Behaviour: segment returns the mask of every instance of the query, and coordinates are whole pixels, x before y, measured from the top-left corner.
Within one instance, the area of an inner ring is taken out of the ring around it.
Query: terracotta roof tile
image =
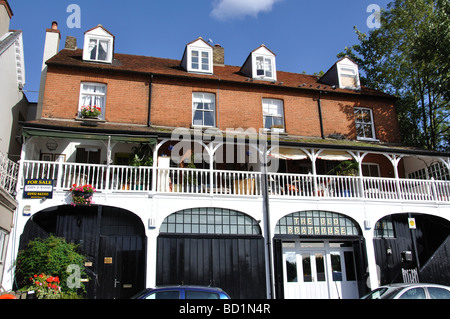
[[[132,73],[149,74],[200,79],[209,79],[213,81],[218,80],[244,84],[253,84],[304,90],[326,91],[356,95],[366,95],[391,98],[394,99],[395,97],[386,93],[365,87],[358,91],[346,89],[333,88],[329,85],[320,83],[317,76],[279,71],[277,71],[277,82],[271,82],[251,79],[244,75],[240,71],[241,67],[229,65],[214,67],[214,75],[190,73],[184,70],[180,65],[180,60],[114,53],[114,62],[111,64],[83,61],[82,58],[82,49],[72,50],[66,50],[64,49],[52,58],[47,61],[48,66],[54,65],[81,68],[87,68],[93,70],[105,70]]]

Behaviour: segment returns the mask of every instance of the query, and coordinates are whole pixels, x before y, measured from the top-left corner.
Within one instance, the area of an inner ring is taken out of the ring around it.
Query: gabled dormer
[[[277,81],[277,76],[276,67],[275,54],[271,51],[263,44],[258,48],[251,52],[241,69],[241,72],[245,75],[253,79],[258,80]]]
[[[322,82],[330,85],[334,85],[339,88],[344,89],[361,90],[358,65],[349,58],[348,57],[344,57],[337,62],[324,74],[320,80]]]
[[[83,51],[83,60],[88,61],[108,63],[112,63],[113,59],[114,51],[114,36],[107,30],[101,25],[98,26],[85,32],[84,44]]]
[[[194,73],[198,73],[213,74],[213,47],[208,43],[200,37],[194,41],[187,44],[181,62],[181,67],[185,69],[186,71]]]

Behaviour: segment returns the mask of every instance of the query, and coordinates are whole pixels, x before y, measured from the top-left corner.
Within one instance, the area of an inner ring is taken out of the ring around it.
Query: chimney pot
[[[58,24],[55,20],[54,22],[53,20],[51,28],[53,30],[57,30],[58,28]]]

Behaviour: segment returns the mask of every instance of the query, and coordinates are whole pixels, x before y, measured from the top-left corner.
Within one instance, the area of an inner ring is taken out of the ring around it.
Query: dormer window
[[[113,57],[114,40],[114,36],[105,29],[100,25],[95,28],[90,30],[85,33],[85,37],[83,55],[83,60],[88,61],[100,62],[107,63],[112,63]]]
[[[194,73],[200,73],[213,74],[213,49],[211,45],[210,45],[201,38],[199,38],[192,42],[187,45],[181,62],[181,65],[186,71]]]
[[[341,89],[361,90],[359,75],[358,65],[346,56],[336,63],[321,77],[320,82],[335,86]]]
[[[247,59],[241,69],[241,72],[245,75],[253,79],[258,80],[275,81],[277,80],[276,71],[275,55],[268,49],[264,45],[260,45],[262,46],[252,52]]]
[[[339,72],[340,88],[355,89],[360,89],[358,70],[356,66],[348,65],[340,65],[338,66]]]

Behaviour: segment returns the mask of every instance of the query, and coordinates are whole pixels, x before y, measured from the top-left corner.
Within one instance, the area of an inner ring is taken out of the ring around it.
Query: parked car
[[[450,287],[436,284],[416,283],[418,284],[394,284],[382,286],[372,291],[368,294],[362,297],[361,299],[450,299]]]
[[[151,288],[148,288],[144,290],[132,297],[132,299],[230,299],[229,295],[226,292],[219,288],[214,287],[198,286],[192,286],[188,285],[184,286],[180,285],[181,286],[167,286]]]

